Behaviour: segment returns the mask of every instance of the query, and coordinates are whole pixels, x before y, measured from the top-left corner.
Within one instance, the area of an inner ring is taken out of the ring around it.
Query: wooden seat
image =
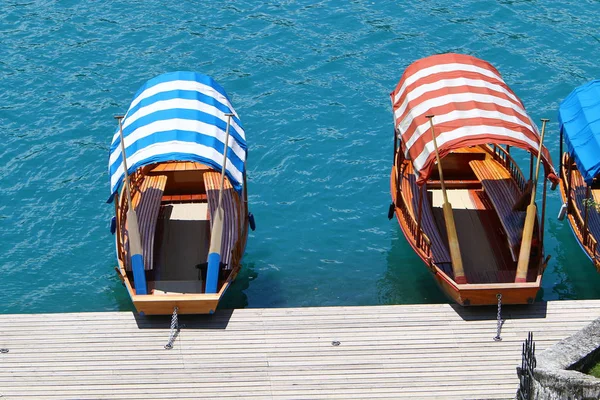
[[[144,264],[144,270],[152,270],[154,265],[153,259],[154,251],[154,243],[155,233],[162,196],[167,182],[167,177],[162,175],[146,176],[143,181],[139,194],[134,196],[132,200],[138,221],[142,245]],[[128,261],[125,268],[130,271],[132,267]]]
[[[239,210],[237,194],[230,183],[225,177],[222,204],[224,215],[223,237],[221,247],[221,262],[226,265],[224,269],[230,269],[233,267],[231,262],[233,249],[238,240],[240,227],[239,222],[240,219],[238,214]],[[219,172],[204,172],[204,180],[209,208],[210,219],[213,220],[218,206],[221,175]]]
[[[493,159],[489,158],[484,160],[473,160],[468,163],[477,177],[482,183],[483,188],[497,213],[501,223],[506,233],[512,258],[515,262],[518,257],[525,217],[526,213],[523,211],[513,211],[512,207],[520,197],[521,193],[510,174],[503,166]]]
[[[197,201],[206,201],[207,199],[207,195],[205,194],[183,194],[181,195],[163,195],[162,197],[162,201],[165,202],[176,202]]]
[[[210,170],[210,167],[201,163],[195,162],[188,162],[182,161],[184,162],[170,162],[160,163],[154,167],[151,171],[152,173],[160,172],[162,173],[175,171],[206,170]]]
[[[439,229],[435,221],[432,208],[427,193],[427,188],[425,185],[422,189],[417,185],[415,176],[412,172],[405,171],[402,181],[402,192],[405,194],[412,194],[411,199],[408,199],[416,219],[418,217],[420,189],[423,190],[422,210],[421,223],[421,227],[431,242],[431,255],[434,263],[444,271],[449,277],[453,278],[451,259],[447,245],[441,234]]]

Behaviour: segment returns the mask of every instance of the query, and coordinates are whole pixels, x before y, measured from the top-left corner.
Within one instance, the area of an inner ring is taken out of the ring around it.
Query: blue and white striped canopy
[[[232,113],[227,158],[226,174],[235,189],[240,193],[242,189],[247,149],[245,134],[240,121],[225,91],[218,83],[208,76],[193,72],[174,72],[161,75],[146,82],[138,91],[134,97],[123,121],[123,132],[128,170],[130,174],[142,166],[164,161],[191,161],[204,163],[221,172],[227,121],[226,113]],[[118,127],[110,146],[109,167],[111,194],[116,192],[124,179],[124,175],[119,132]]]

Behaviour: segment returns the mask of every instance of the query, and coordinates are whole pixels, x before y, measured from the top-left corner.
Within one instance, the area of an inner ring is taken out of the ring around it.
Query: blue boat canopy
[[[225,135],[227,123],[227,113],[232,113],[227,158],[226,175],[235,189],[240,194],[244,180],[247,145],[242,125],[224,89],[210,77],[199,73],[182,71],[163,74],[148,81],[136,93],[122,123],[128,173],[132,173],[140,167],[158,162],[175,161],[188,161],[204,163],[221,172],[225,145]],[[109,169],[111,193],[111,199],[119,188],[124,178],[119,129],[117,128],[110,147],[109,160]]]
[[[595,80],[577,88],[564,99],[560,105],[558,119],[560,129],[563,133],[568,152],[574,157],[576,164],[586,183],[590,185],[595,177],[600,173],[600,80]]]

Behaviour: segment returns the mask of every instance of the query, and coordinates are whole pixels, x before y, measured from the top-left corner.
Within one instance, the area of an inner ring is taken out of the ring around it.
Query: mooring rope
[[[497,334],[495,338],[494,336],[494,341],[501,341],[502,339],[500,335],[501,328],[502,324],[501,313],[501,306],[502,294],[497,294],[498,303],[497,320]]]
[[[180,330],[178,322],[178,317],[177,313],[178,307],[174,307],[171,323],[170,330],[170,334],[168,342],[164,347],[166,349],[172,349],[173,345],[174,342]]]

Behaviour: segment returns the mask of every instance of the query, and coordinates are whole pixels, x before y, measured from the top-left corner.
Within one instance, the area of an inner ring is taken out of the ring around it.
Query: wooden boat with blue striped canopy
[[[446,295],[461,305],[482,305],[503,304],[527,304],[535,300],[548,259],[544,257],[543,236],[547,181],[558,182],[548,150],[542,145],[545,127],[543,122],[541,134],[526,112],[522,102],[506,84],[496,69],[489,63],[471,56],[458,54],[441,54],[420,59],[407,67],[391,97],[394,116],[394,159],[390,178],[392,203],[387,216],[391,219],[395,215],[408,242],[424,263]],[[511,155],[511,148],[523,149],[530,154],[530,172],[528,181]],[[544,168],[541,216],[539,220],[535,199],[540,163]]]
[[[561,220],[567,215],[570,226],[577,240],[598,271],[600,271],[600,249],[597,244],[600,239],[600,217],[599,213],[600,203],[600,80],[594,80],[573,90],[561,103],[559,107],[558,118],[560,133],[560,150],[561,156],[559,166],[561,177],[561,196],[563,203],[559,216]],[[563,143],[567,145],[563,153]]]
[[[175,72],[161,75],[148,81],[138,90],[126,114],[118,118],[119,126],[110,145],[109,170],[111,189],[111,199],[115,204],[114,230],[118,263],[117,272],[124,284],[137,311],[147,315],[170,315],[176,310],[180,314],[200,314],[213,313],[223,295],[239,272],[247,238],[249,224],[254,222],[248,212],[245,169],[247,146],[242,125],[224,89],[210,77],[192,72]]]

